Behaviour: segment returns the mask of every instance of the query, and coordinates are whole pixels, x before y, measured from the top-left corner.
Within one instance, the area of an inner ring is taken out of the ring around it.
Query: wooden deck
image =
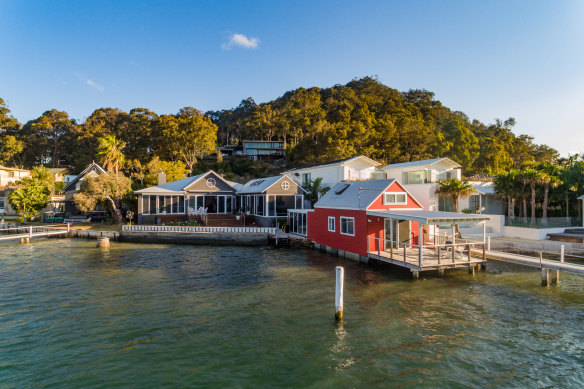
[[[391,253],[389,250],[373,251],[369,251],[369,258],[409,269],[413,272],[432,271],[441,271],[449,269],[465,268],[470,269],[487,261],[482,259],[482,251],[472,250],[472,254],[469,258],[468,251],[456,251],[454,260],[451,250],[441,250],[441,254],[439,258],[436,248],[423,248],[422,266],[420,266],[419,259],[419,250],[416,248],[402,248],[398,249],[393,249]]]

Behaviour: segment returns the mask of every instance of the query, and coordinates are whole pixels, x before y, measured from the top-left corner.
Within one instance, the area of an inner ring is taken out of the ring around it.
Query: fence
[[[257,233],[276,234],[276,228],[270,227],[211,227],[189,226],[163,226],[141,225],[122,226],[122,231],[127,232],[190,232],[213,233],[219,232],[240,233]]]
[[[559,217],[537,218],[533,219],[529,217],[505,217],[505,226],[516,227],[541,228],[552,228],[571,227],[575,227],[582,226],[582,220],[577,217]]]

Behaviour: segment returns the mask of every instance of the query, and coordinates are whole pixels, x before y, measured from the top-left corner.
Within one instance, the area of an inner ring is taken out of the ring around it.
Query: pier
[[[57,225],[37,226],[27,226],[6,228],[0,229],[0,241],[17,240],[19,239],[21,243],[29,243],[32,238],[54,236],[61,235],[66,236],[70,230],[70,224],[61,224]]]

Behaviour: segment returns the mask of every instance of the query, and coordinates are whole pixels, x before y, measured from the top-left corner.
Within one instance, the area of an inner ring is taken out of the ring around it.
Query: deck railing
[[[272,227],[215,227],[193,226],[165,226],[143,225],[122,225],[122,231],[133,232],[188,232],[211,233],[221,232],[238,233],[257,233],[276,234],[276,228]]]
[[[70,229],[70,224],[60,224],[56,225],[30,226],[22,226],[6,228],[0,228],[0,240],[7,240],[19,238],[31,238],[41,236],[46,236],[67,234]]]
[[[367,252],[375,254],[380,258],[382,257],[382,252],[389,253],[389,257],[393,260],[403,259],[404,266],[408,260],[408,247],[410,250],[410,255],[417,255],[418,263],[422,268],[424,256],[428,257],[428,252],[434,252],[430,255],[431,259],[436,259],[439,265],[450,263],[471,262],[473,251],[482,250],[482,259],[486,260],[486,246],[485,242],[481,242],[465,240],[457,241],[454,243],[447,243],[437,244],[430,242],[421,245],[408,242],[403,242],[373,237],[369,236],[367,240]],[[462,259],[457,262],[457,256]],[[445,252],[447,257],[442,256]],[[425,253],[424,249],[428,250]]]

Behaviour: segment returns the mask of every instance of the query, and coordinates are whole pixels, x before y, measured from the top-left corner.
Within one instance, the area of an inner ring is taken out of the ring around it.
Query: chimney
[[[161,171],[158,175],[158,185],[166,184],[166,176],[165,172]]]

